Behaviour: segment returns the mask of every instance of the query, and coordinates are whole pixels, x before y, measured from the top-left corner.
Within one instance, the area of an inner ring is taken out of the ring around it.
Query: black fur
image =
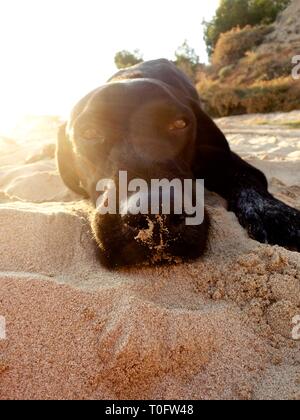
[[[252,238],[264,243],[276,244],[300,251],[300,212],[275,199],[269,192],[266,177],[259,171],[231,152],[225,136],[201,108],[197,92],[186,76],[167,60],[155,60],[122,70],[112,77],[107,84],[92,92],[80,101],[73,110],[69,123],[59,131],[57,158],[60,172],[66,184],[77,193],[88,196],[96,203],[96,182],[102,178],[116,178],[119,170],[127,170],[130,178],[142,178],[146,180],[153,178],[182,178],[204,179],[207,188],[218,193],[228,201],[229,209],[237,215],[239,221]],[[100,216],[96,213],[92,226],[100,248],[103,262],[112,266],[135,264],[147,260],[157,261],[155,251],[163,242],[164,253],[175,257],[196,258],[205,251],[209,229],[209,219],[207,213],[203,225],[196,227],[183,226],[173,215],[164,218],[162,222],[156,222],[155,217],[148,221],[143,217]],[[167,123],[177,118],[185,118],[189,123],[187,129],[174,134],[167,132]],[[139,229],[146,229],[153,223],[153,244],[141,243],[137,240]],[[86,140],[82,134],[86,128],[94,128],[97,133],[97,137]]]

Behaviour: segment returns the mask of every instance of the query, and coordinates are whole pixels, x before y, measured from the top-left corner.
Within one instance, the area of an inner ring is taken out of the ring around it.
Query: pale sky
[[[202,20],[211,18],[216,10],[219,0],[87,0],[0,0],[0,131],[10,128],[21,115],[28,114],[54,114],[66,115],[77,100],[94,88],[100,85],[115,72],[114,56],[117,51],[124,49],[132,50],[140,49],[145,59],[166,58],[173,59],[175,50],[186,39],[197,52],[202,62],[207,60],[201,24]]]

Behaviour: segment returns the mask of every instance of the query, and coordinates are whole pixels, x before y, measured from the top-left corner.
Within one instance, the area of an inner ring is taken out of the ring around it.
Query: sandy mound
[[[53,166],[53,160],[47,155],[27,164],[28,144],[25,153],[22,145],[15,145],[20,156],[24,154],[24,160],[13,165],[11,161],[14,145],[6,144],[9,164],[0,168],[0,190],[2,197],[0,208],[0,314],[6,318],[7,340],[0,340],[0,398],[138,398],[249,399],[300,398],[300,342],[292,339],[293,317],[300,314],[300,255],[281,248],[261,245],[249,239],[234,215],[226,211],[223,200],[213,194],[208,195],[206,204],[214,222],[208,255],[194,263],[168,267],[129,269],[110,272],[100,266],[87,219],[90,211],[88,203],[66,195]],[[280,127],[277,120],[278,134],[257,133],[260,158],[253,161],[267,168],[273,191],[291,204],[299,207],[300,194],[299,163],[291,148],[286,159],[286,147],[298,149],[291,131]],[[258,127],[244,117],[218,121],[227,132],[233,146],[250,159],[250,146]],[[278,137],[275,147],[269,136]],[[22,176],[25,188],[18,188]],[[280,130],[291,136],[281,138]],[[39,175],[45,173],[45,186]],[[52,202],[54,192],[60,199]],[[241,127],[249,132],[238,133]]]

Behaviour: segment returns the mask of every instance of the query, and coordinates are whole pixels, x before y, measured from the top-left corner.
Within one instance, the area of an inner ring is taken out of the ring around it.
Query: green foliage
[[[122,51],[116,53],[115,58],[115,63],[117,68],[120,69],[126,68],[140,63],[143,62],[143,58],[139,50],[136,50],[132,53],[126,50],[122,50]]]
[[[253,25],[266,24],[274,22],[279,12],[280,12],[286,8],[290,2],[290,0],[221,0],[219,8],[218,8],[214,17],[210,22],[204,22],[204,37],[209,55],[213,53],[216,44],[221,34],[230,30],[233,28],[238,26],[242,28],[248,25]]]
[[[196,53],[194,49],[189,46],[186,40],[185,40],[183,44],[177,48],[175,52],[175,56],[176,58],[175,63],[177,67],[181,70],[193,81],[194,81],[199,63],[199,57]]]

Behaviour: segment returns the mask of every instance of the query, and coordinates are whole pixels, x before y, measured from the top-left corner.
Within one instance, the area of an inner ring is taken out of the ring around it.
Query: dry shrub
[[[242,29],[238,27],[233,29],[228,32],[221,34],[215,48],[212,60],[213,65],[218,66],[227,66],[235,62],[246,55],[244,54],[262,43],[265,36],[272,30],[270,26],[262,25],[252,27],[248,25]]]
[[[198,82],[196,86],[202,100],[206,105],[206,109],[212,116],[219,117],[248,113],[285,112],[300,108],[300,81],[296,81],[291,78],[291,74],[293,65],[291,59],[295,55],[300,52],[300,41],[294,45],[267,44],[262,47],[245,51],[249,45],[243,47],[243,57],[238,59],[233,63],[220,66],[214,64],[202,69],[197,78]],[[241,50],[234,52],[229,56],[233,59],[234,54],[239,55]],[[231,33],[241,33],[241,30],[236,30]],[[248,27],[247,31],[252,30]]]
[[[228,86],[207,80],[203,82],[198,83],[197,88],[202,99],[205,104],[206,110],[211,116],[218,117],[251,113],[266,113],[279,111],[286,112],[300,108],[300,81],[296,81],[289,77],[275,79],[270,81],[263,81],[257,82],[249,86],[238,87]]]

